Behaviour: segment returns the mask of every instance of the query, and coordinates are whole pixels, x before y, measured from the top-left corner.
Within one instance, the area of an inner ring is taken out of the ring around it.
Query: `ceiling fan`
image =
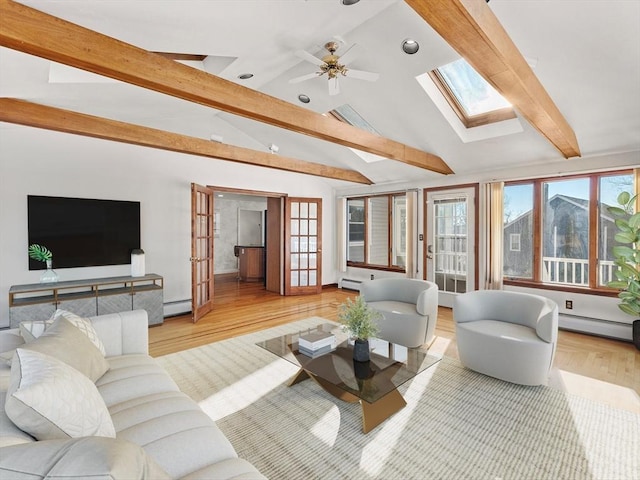
[[[303,50],[296,51],[296,55],[302,59],[316,65],[320,70],[312,73],[303,75],[289,80],[289,83],[297,83],[327,74],[328,81],[329,95],[335,95],[340,93],[338,81],[338,77],[341,76],[369,81],[376,81],[379,77],[378,73],[364,71],[347,68],[346,64],[355,59],[356,51],[356,44],[352,45],[344,54],[340,56],[335,54],[339,47],[339,43],[335,41],[330,41],[323,46],[329,53],[321,58],[319,58]]]

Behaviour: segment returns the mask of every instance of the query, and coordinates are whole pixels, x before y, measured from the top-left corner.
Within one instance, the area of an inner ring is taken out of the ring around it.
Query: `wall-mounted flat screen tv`
[[[129,264],[131,260],[131,251],[140,247],[140,202],[28,195],[28,245],[39,244],[49,249],[53,254],[53,268],[63,268],[97,266]],[[45,269],[45,263],[29,258],[29,270]]]

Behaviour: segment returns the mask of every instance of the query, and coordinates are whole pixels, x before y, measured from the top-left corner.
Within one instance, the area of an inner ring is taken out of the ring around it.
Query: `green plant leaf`
[[[621,217],[625,217],[628,213],[623,209],[619,207],[611,206],[607,208],[607,209],[610,214],[614,216]]]
[[[51,259],[53,255],[51,251],[45,247],[37,244],[31,244],[28,249],[28,253],[30,257],[38,261],[46,262],[46,261]]]
[[[630,243],[628,244],[635,243],[637,240],[637,233],[632,231],[626,232],[628,231],[622,231],[617,233],[616,233],[614,237],[617,242],[622,243]]]
[[[631,198],[631,194],[626,191],[624,191],[619,194],[617,198],[617,202],[621,205],[625,205],[628,204]]]
[[[627,281],[618,280],[616,281],[612,281],[608,282],[607,286],[611,288],[620,289],[626,289],[627,287]]]
[[[632,316],[636,316],[636,317],[640,316],[640,305],[632,305],[625,303],[621,303],[617,306],[624,312]]]
[[[618,261],[620,258],[626,260],[631,260],[635,257],[636,251],[628,246],[614,246],[611,251]],[[617,261],[616,262],[619,266],[621,264]],[[621,262],[624,263],[626,262]]]
[[[633,214],[630,218],[629,217],[628,223],[630,227],[631,228],[636,230],[636,233],[640,228],[640,212]]]
[[[615,224],[618,229],[622,232],[633,232],[633,230],[625,219],[615,219]]]

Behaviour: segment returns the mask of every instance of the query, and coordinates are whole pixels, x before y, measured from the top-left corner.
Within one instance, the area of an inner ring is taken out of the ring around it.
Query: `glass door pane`
[[[474,289],[475,279],[475,188],[465,188],[460,190],[426,192],[427,205],[426,211],[427,246],[426,257],[426,279],[436,283],[439,288],[439,304],[443,306],[452,307],[454,296]]]
[[[287,210],[289,218],[287,219],[289,240],[288,245],[287,259],[288,279],[286,285],[285,294],[317,293],[321,288],[321,277],[319,271],[320,263],[318,259],[320,252],[320,238],[321,234],[320,199],[294,199],[290,198],[288,202],[289,207]]]

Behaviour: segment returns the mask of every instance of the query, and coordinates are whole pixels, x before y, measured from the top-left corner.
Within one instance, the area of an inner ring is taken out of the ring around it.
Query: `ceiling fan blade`
[[[315,72],[307,74],[306,74],[289,80],[289,83],[293,84],[302,82],[319,76],[319,74]]]
[[[356,59],[356,58],[363,49],[357,44],[352,44],[340,57],[339,63],[346,65],[350,62]]]
[[[317,66],[324,64],[324,62],[319,58],[318,58],[304,50],[299,50],[295,52],[296,56]]]
[[[338,79],[339,78],[336,77],[328,79],[328,83],[329,95],[336,95],[340,93],[339,82],[338,84]]]
[[[376,73],[358,70],[351,69],[347,69],[346,76],[352,78],[364,80],[369,81],[376,81],[379,77],[379,73]]]

